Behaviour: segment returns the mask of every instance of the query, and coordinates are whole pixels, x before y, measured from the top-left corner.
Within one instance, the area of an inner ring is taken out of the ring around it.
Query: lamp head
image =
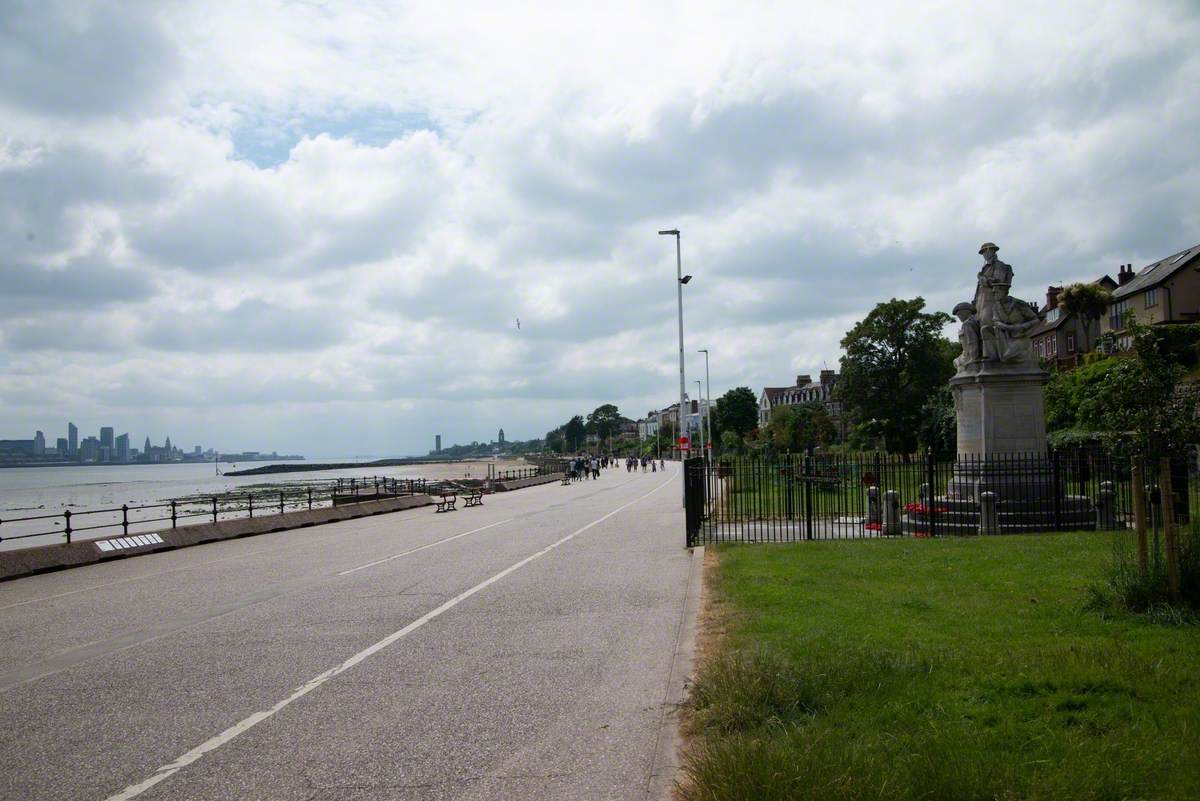
[[[662,230],[658,231],[658,235],[668,235],[679,236],[681,232],[677,229],[672,229],[668,230]]]
[[[692,278],[691,274],[685,275],[679,279],[680,283],[684,285],[688,284]]]

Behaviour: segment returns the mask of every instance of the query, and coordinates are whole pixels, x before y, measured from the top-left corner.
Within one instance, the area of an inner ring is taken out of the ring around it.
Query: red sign
[[[711,450],[713,446],[711,441],[709,441],[708,443],[707,441],[706,448],[710,450]]]
[[[689,437],[685,436],[680,436],[678,439],[678,444],[686,448],[689,443]]]

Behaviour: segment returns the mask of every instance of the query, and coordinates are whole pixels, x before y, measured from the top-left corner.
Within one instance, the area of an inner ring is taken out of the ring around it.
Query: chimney
[[[836,374],[834,370],[830,369],[820,371],[820,381],[823,386],[834,382],[836,378]]]
[[[1132,264],[1122,265],[1121,264],[1118,276],[1118,285],[1123,286],[1130,282],[1136,276],[1132,268]]]
[[[1061,286],[1048,286],[1046,294],[1046,299],[1047,309],[1052,309],[1057,307],[1058,302],[1058,298],[1063,289]]]
[[[797,375],[796,380],[796,387],[803,387],[812,383],[811,374],[803,374],[801,375]]]

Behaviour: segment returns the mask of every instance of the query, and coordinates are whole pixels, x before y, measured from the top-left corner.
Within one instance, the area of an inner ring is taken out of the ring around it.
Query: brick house
[[[767,425],[774,410],[786,406],[792,406],[810,403],[818,403],[824,406],[831,417],[836,421],[840,418],[841,407],[836,395],[836,390],[838,375],[834,370],[822,370],[818,381],[814,382],[809,374],[798,375],[794,386],[786,387],[765,387],[760,395],[759,404],[759,427]]]
[[[1093,351],[1101,333],[1101,322],[1097,320],[1083,320],[1058,308],[1058,299],[1063,287],[1050,285],[1047,289],[1046,302],[1038,311],[1041,320],[1029,333],[1034,354],[1043,361],[1051,363],[1059,369],[1069,369],[1081,363],[1083,354]],[[1118,288],[1118,283],[1106,275],[1091,283],[1111,292]]]
[[[1102,335],[1112,340],[1118,349],[1127,349],[1132,343],[1126,332],[1126,315],[1132,312],[1140,323],[1154,325],[1200,322],[1200,243],[1146,266],[1135,273],[1131,265],[1122,265],[1118,277],[1118,286],[1114,293],[1114,302],[1102,324]]]

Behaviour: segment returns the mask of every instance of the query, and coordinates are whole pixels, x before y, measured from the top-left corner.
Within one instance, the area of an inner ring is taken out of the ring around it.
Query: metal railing
[[[173,530],[184,521],[202,518],[208,522],[269,515],[327,507],[345,503],[359,503],[391,497],[424,493],[427,487],[426,479],[402,479],[383,477],[341,479],[295,487],[171,499],[163,502],[78,511],[65,510],[60,513],[0,518],[0,542],[61,535],[68,544],[84,532],[121,529],[121,536],[163,529],[168,522]],[[32,524],[37,530],[5,535],[5,527],[13,528],[18,524]]]
[[[531,467],[510,469],[494,472],[493,481],[510,481],[561,473],[564,469],[558,465],[547,462]]]
[[[1132,459],[1089,449],[1035,454],[1006,454],[984,458],[968,455],[949,458],[872,453],[835,453],[767,455],[727,458],[710,463],[699,457],[685,462],[686,524],[688,545],[727,541],[785,541],[907,535],[930,537],[954,534],[985,534],[1086,529],[1121,529],[1133,524]],[[1183,456],[1173,461],[1171,490],[1176,518],[1186,522],[1200,505],[1200,477]],[[1161,493],[1155,481],[1143,488],[1153,521]],[[1158,475],[1147,468],[1145,476]]]

